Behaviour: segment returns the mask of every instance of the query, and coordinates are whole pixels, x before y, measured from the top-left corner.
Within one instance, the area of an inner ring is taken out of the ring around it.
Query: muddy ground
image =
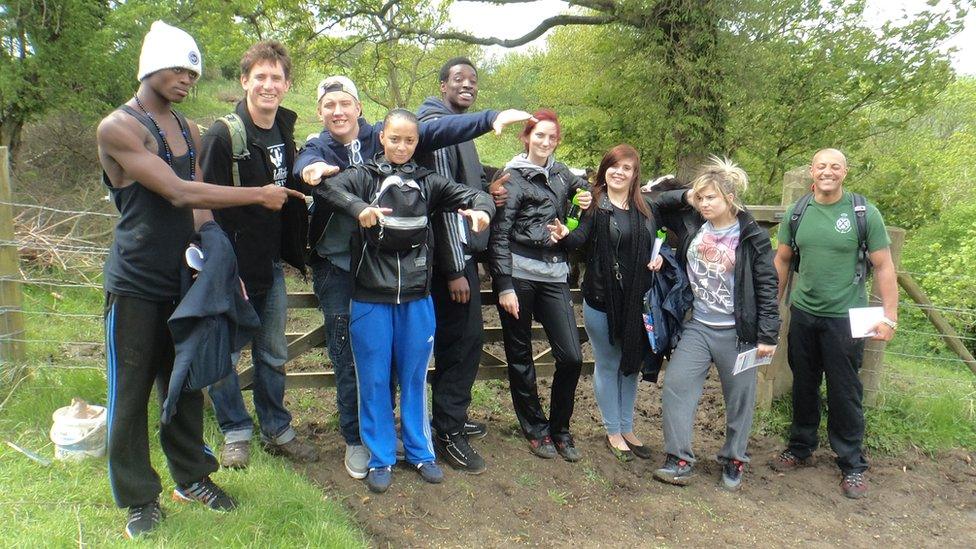
[[[697,477],[691,486],[679,488],[653,481],[651,473],[663,461],[659,387],[642,382],[638,399],[635,431],[657,452],[653,459],[619,463],[607,450],[589,375],[581,380],[572,428],[585,459],[574,464],[559,460],[543,460],[531,455],[517,427],[505,381],[478,382],[471,417],[488,423],[489,435],[475,444],[488,462],[488,471],[475,477],[446,468],[446,481],[440,485],[425,484],[413,470],[397,467],[389,493],[372,495],[362,482],[349,478],[342,467],[343,445],[332,418],[334,392],[327,390],[315,413],[297,418],[300,430],[322,447],[323,461],[302,469],[311,480],[344,501],[377,547],[505,547],[514,545],[603,547],[745,546],[872,547],[976,547],[976,463],[972,452],[957,451],[933,458],[921,455],[871,458],[869,498],[853,501],[841,496],[838,473],[829,449],[817,451],[815,466],[784,475],[773,472],[765,463],[783,447],[779,438],[759,437],[751,441],[752,462],[739,493],[728,493],[717,486],[721,468],[713,459],[721,445],[724,426],[720,388],[710,378],[696,422]],[[548,380],[541,380],[543,394],[548,393]]]

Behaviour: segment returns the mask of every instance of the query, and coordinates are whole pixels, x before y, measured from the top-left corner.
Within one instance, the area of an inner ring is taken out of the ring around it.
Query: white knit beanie
[[[180,67],[193,71],[198,75],[202,75],[202,57],[195,41],[189,34],[182,30],[160,21],[155,21],[152,25],[144,40],[141,52],[137,77],[140,82],[150,74],[163,69]]]

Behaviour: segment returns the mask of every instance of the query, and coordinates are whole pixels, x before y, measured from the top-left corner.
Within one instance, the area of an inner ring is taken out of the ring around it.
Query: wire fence
[[[898,305],[903,317],[914,315],[921,319],[910,323],[903,322],[894,341],[883,351],[867,348],[867,352],[883,352],[890,363],[905,362],[932,365],[925,372],[915,371],[907,372],[886,366],[881,392],[930,399],[945,398],[936,389],[968,379],[976,388],[976,378],[959,376],[959,372],[966,372],[968,367],[965,361],[946,350],[942,337],[922,316],[923,309],[937,310],[949,319],[968,324],[976,317],[976,309],[940,304],[920,305],[912,301],[901,300]],[[43,347],[45,353],[65,352],[72,348],[87,348],[95,353],[91,360],[103,357],[102,314],[95,308],[85,311],[58,311],[60,301],[56,297],[53,304],[36,299],[24,307],[0,307],[0,318],[16,313],[24,315],[26,330],[0,334],[0,341]],[[56,290],[103,292],[97,273],[87,272],[85,282],[74,278],[58,278],[48,270],[40,269],[44,276],[32,276],[35,271],[29,267],[18,276],[0,276],[0,283],[15,283],[27,288],[34,287],[52,293]],[[44,249],[72,256],[103,260],[110,248],[93,243],[73,244],[60,242]],[[39,205],[0,201],[0,205],[40,211],[56,216],[92,216],[102,218],[117,218],[117,214],[89,211],[61,209]],[[44,247],[44,243],[16,235],[13,239],[0,240],[0,246],[12,246],[21,251]],[[102,369],[101,364],[61,364],[56,360],[48,360],[38,367],[56,369]],[[966,343],[976,341],[976,334],[959,334],[959,339]],[[973,280],[976,289],[976,275],[951,275],[952,279]],[[922,278],[929,274],[907,271],[900,271],[913,277]],[[969,390],[970,403],[976,402],[976,390]],[[64,338],[55,337],[64,333]]]

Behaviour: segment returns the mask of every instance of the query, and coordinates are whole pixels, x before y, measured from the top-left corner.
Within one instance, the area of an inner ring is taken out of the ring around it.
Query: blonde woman
[[[667,456],[664,466],[653,473],[657,480],[678,485],[687,485],[694,474],[695,456],[692,449],[692,431],[696,411],[710,365],[714,362],[721,382],[726,411],[726,440],[717,457],[723,464],[721,485],[730,490],[739,489],[745,464],[749,461],[747,446],[753,418],[756,382],[756,368],[732,375],[737,354],[755,347],[759,357],[770,356],[775,350],[779,326],[777,299],[777,279],[769,235],[742,206],[738,199],[749,183],[744,171],[729,160],[712,157],[693,182],[691,191],[672,191],[657,198],[660,209],[675,209],[690,203],[697,210],[698,230],[689,234],[679,249],[679,258],[684,261],[693,295],[693,316],[684,326],[681,338],[666,370],[662,395],[664,439]]]

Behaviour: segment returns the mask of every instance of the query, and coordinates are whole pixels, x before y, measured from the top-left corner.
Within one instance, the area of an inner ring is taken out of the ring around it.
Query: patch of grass
[[[539,480],[529,473],[522,473],[514,480],[517,484],[524,487],[531,488],[537,486],[539,482]]]
[[[170,546],[199,546],[216,542],[223,546],[365,546],[366,541],[341,504],[320,492],[282,460],[255,449],[250,466],[246,471],[219,471],[213,478],[240,502],[240,508],[229,514],[216,514],[199,505],[180,505],[168,501],[173,484],[165,469],[165,459],[159,447],[156,427],[151,430],[151,458],[163,481],[162,503],[167,517],[149,543]],[[2,443],[0,447],[0,484],[5,488],[0,503],[0,528],[5,534],[4,544],[14,547],[88,545],[100,547],[122,545],[125,511],[115,507],[107,481],[107,466],[105,458],[76,462],[55,462],[44,468]],[[0,439],[9,440],[50,459],[54,448],[48,437],[52,412],[76,395],[98,404],[105,401],[105,375],[91,370],[52,370],[42,365],[33,367],[30,374],[0,411]],[[212,419],[207,422],[206,438],[213,447],[218,438]],[[150,408],[150,417],[158,417],[158,406]]]
[[[500,393],[499,388],[504,388],[504,384],[499,380],[488,380],[484,381],[476,381],[472,388],[472,400],[471,405],[483,410],[487,410],[493,415],[501,414],[505,409],[499,394],[505,394],[504,392]]]
[[[885,372],[878,404],[865,410],[866,424],[865,445],[869,450],[894,456],[911,449],[920,449],[930,454],[947,449],[976,447],[976,379],[963,365],[953,362],[917,359],[888,355],[885,360]],[[787,438],[793,409],[788,394],[774,401],[771,410],[757,413],[754,427],[759,433]],[[827,408],[825,403],[820,426],[820,440],[826,445]]]
[[[568,504],[569,493],[564,491],[558,491],[550,488],[547,492],[550,499],[555,503],[561,506],[564,506]]]
[[[590,483],[599,487],[608,492],[612,488],[612,484],[610,480],[603,476],[595,469],[589,465],[583,465],[584,478]]]

